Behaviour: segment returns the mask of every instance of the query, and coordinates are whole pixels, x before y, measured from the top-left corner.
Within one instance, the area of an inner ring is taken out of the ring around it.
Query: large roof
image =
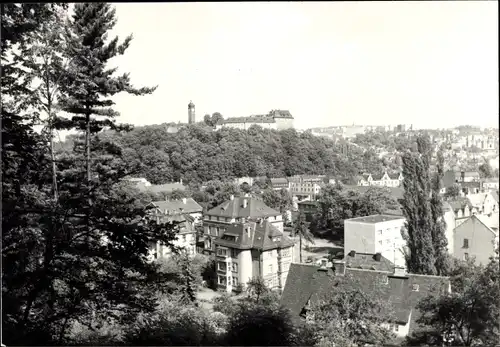
[[[162,212],[160,213],[175,215],[173,214],[191,213],[202,212],[203,208],[192,198],[186,198],[178,200],[171,200],[155,201],[151,203]],[[168,211],[168,213],[165,212]]]
[[[269,222],[264,220],[262,223],[255,222],[239,223],[233,224],[226,229],[221,236],[221,237],[215,240],[215,244],[232,248],[241,249],[258,249],[263,251],[272,249],[292,247],[294,243],[289,237],[285,235]]]
[[[354,268],[365,269],[386,271],[390,272],[394,269],[394,265],[391,261],[379,254],[362,253],[354,252],[349,252],[344,259],[345,263],[348,268]]]
[[[280,215],[281,213],[269,207],[261,200],[251,197],[235,197],[231,200],[226,201],[207,212],[206,215],[235,218],[254,218],[274,216]]]
[[[397,220],[404,219],[404,217],[403,216],[393,215],[385,215],[379,214],[377,215],[365,216],[347,219],[345,221],[353,222],[366,223],[372,224],[384,222]]]
[[[275,123],[275,122],[274,118],[268,116],[264,116],[258,115],[257,116],[241,117],[234,117],[228,118],[223,121],[223,124],[236,123],[251,123],[260,124],[271,123]]]
[[[315,301],[335,290],[334,283],[342,285],[357,287],[365,291],[373,289],[375,284],[380,283],[378,292],[382,300],[386,300],[391,304],[397,319],[401,323],[406,323],[410,317],[410,312],[415,312],[411,314],[410,331],[414,330],[419,313],[416,309],[416,304],[430,292],[447,290],[450,282],[447,277],[430,276],[409,274],[399,275],[386,271],[350,268],[346,266],[345,270],[347,281],[338,282],[339,278],[345,278],[336,274],[331,268],[325,269],[313,265],[292,263],[289,272],[284,290],[282,295],[281,302],[295,317],[299,316],[310,300]],[[418,285],[418,291],[413,291],[413,285]]]

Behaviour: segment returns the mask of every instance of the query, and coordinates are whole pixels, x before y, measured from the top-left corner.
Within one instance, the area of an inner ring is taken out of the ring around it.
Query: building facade
[[[216,125],[216,129],[218,130],[223,127],[230,127],[239,129],[246,130],[253,125],[258,125],[266,129],[270,129],[279,130],[293,128],[293,124],[294,118],[288,110],[271,110],[268,114],[264,115],[254,115],[246,117],[234,117],[228,118],[222,121]]]
[[[390,175],[386,171],[384,174],[380,175],[364,174],[358,178],[357,186],[370,186],[391,187],[397,187],[401,186],[403,179],[402,173]]]
[[[494,229],[488,226],[488,222],[483,221],[482,216],[472,215],[454,229],[454,249],[453,256],[463,260],[474,259],[476,264],[481,264],[486,265],[489,261],[489,257],[495,255],[495,251],[498,247],[499,238],[498,229]]]
[[[222,233],[220,237],[214,240],[216,261],[217,281],[219,289],[229,292],[239,290],[244,290],[251,279],[261,277],[269,288],[282,290],[285,285],[290,265],[294,255],[294,242],[274,226],[272,222],[261,220],[257,222],[234,223],[227,227]]]
[[[196,227],[201,224],[202,214],[203,208],[191,198],[185,198],[178,200],[174,200],[156,201],[151,203],[152,208],[150,213],[155,217],[157,223],[178,223],[178,227],[176,238],[173,243],[176,246],[185,250],[188,254],[193,255],[197,254],[196,249],[197,236]],[[160,242],[150,244],[150,255],[151,259],[165,258],[171,255],[171,250]]]
[[[374,254],[379,253],[385,258],[389,259],[397,266],[405,266],[405,260],[403,251],[406,245],[401,233],[401,231],[405,223],[405,218],[401,216],[389,215],[374,215],[370,216],[360,217],[344,220],[344,253],[347,254],[352,251],[363,253]]]
[[[269,222],[280,231],[283,232],[283,222],[281,213],[265,205],[263,201],[247,195],[243,197],[237,197],[231,196],[230,200],[226,201],[218,206],[206,212],[203,217],[204,254],[215,254],[215,248],[214,241],[221,237],[224,232],[235,223],[244,223],[261,219]]]

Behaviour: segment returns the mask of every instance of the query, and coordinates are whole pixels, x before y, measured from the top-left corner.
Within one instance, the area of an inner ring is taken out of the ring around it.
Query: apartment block
[[[373,215],[348,219],[344,221],[344,254],[351,252],[374,254],[379,253],[385,258],[390,260],[397,266],[405,266],[405,261],[403,251],[406,244],[401,234],[401,230],[405,223],[405,218],[401,216],[389,215]]]
[[[256,222],[234,223],[225,228],[220,237],[214,240],[218,285],[220,289],[230,292],[239,288],[245,289],[248,282],[253,278],[262,277],[269,288],[283,290],[292,261],[294,249],[294,242],[274,226],[271,222],[262,219]]]
[[[261,219],[270,223],[278,230],[283,232],[283,222],[281,213],[269,207],[261,200],[246,195],[242,197],[237,197],[231,196],[230,200],[226,201],[218,206],[210,210],[204,214],[203,222],[204,242],[204,254],[214,254],[215,250],[214,241],[222,236],[225,231],[235,223],[244,223]]]

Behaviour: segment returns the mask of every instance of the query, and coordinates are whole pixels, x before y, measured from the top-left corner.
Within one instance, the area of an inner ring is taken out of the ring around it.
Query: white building
[[[217,131],[223,127],[230,127],[239,129],[246,130],[253,125],[258,125],[264,128],[269,129],[279,130],[293,128],[293,124],[294,118],[288,110],[271,110],[268,114],[264,115],[254,115],[246,117],[234,117],[221,120],[219,124],[216,124]]]
[[[369,186],[390,187],[398,187],[402,184],[403,178],[402,173],[397,174],[393,175],[389,175],[386,171],[384,174],[380,175],[364,174],[358,178],[357,186]]]
[[[344,221],[344,253],[347,254],[352,251],[363,253],[374,254],[379,253],[384,257],[390,260],[397,266],[405,266],[405,262],[403,250],[406,244],[402,236],[401,231],[405,223],[405,218],[401,216],[387,215],[373,215],[348,219]]]
[[[454,257],[465,260],[470,258],[474,258],[476,264],[488,264],[490,256],[495,256],[495,250],[498,249],[499,235],[498,228],[492,228],[488,225],[489,223],[484,216],[477,215],[473,215],[454,229]]]
[[[179,200],[174,200],[156,201],[151,203],[152,207],[151,214],[156,217],[157,223],[178,223],[178,228],[176,238],[173,243],[176,246],[187,251],[191,255],[196,255],[196,226],[201,224],[202,212],[203,208],[191,198],[184,198]],[[151,251],[150,255],[151,259],[165,258],[171,255],[171,250],[159,241],[150,245]]]
[[[230,292],[239,288],[244,289],[250,279],[259,277],[263,278],[268,288],[282,290],[285,285],[290,266],[294,257],[294,242],[269,222],[262,219],[256,222],[235,223],[227,227],[220,237],[214,240],[216,252],[216,266],[218,287],[225,291]]]

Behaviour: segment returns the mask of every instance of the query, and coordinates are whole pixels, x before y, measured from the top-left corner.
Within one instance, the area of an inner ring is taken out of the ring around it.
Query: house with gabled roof
[[[498,203],[494,198],[489,192],[483,192],[485,193],[470,194],[466,196],[466,198],[471,206],[476,210],[478,214],[490,215],[499,211],[499,207]]]
[[[261,219],[272,223],[278,230],[283,231],[283,223],[282,214],[266,205],[263,201],[245,194],[245,196],[239,197],[231,195],[230,199],[204,213],[203,219],[204,241],[204,253],[209,254],[213,254],[215,250],[214,248],[213,241],[221,236],[228,227],[235,223],[244,223],[248,221],[256,221]]]
[[[270,180],[272,189],[275,190],[279,190],[284,189],[289,190],[290,188],[290,183],[287,177],[279,177],[277,178],[271,178]]]
[[[372,186],[393,187],[400,187],[403,180],[403,176],[401,172],[396,174],[389,175],[387,171],[382,174],[378,175],[379,174],[373,174],[365,173],[358,177],[357,182],[357,186]]]
[[[270,222],[261,219],[257,221],[248,221],[241,223],[234,223],[225,228],[220,237],[214,240],[216,261],[217,281],[220,289],[230,292],[239,288],[244,289],[249,280],[253,278],[261,277],[269,288],[283,290],[294,253],[294,242]]]
[[[286,284],[281,299],[281,304],[290,310],[293,318],[297,320],[314,319],[310,314],[309,307],[314,303],[328,296],[339,285],[359,288],[364,291],[371,291],[375,284],[379,290],[375,291],[385,301],[389,303],[394,318],[383,325],[391,330],[400,338],[407,336],[418,329],[417,321],[421,314],[417,308],[417,303],[431,293],[443,293],[451,291],[449,278],[445,277],[409,274],[401,268],[397,267],[390,271],[366,269],[347,267],[344,261],[336,261],[335,263],[324,266],[319,266],[295,263],[291,265]]]
[[[454,229],[454,257],[465,260],[474,258],[477,264],[487,264],[489,260],[489,257],[495,255],[495,251],[498,247],[499,237],[498,225],[495,229],[491,227],[486,219],[487,217],[479,215],[472,215]]]
[[[147,207],[151,207],[150,212],[155,218],[158,223],[177,223],[177,234],[173,244],[178,247],[187,251],[191,255],[196,255],[196,245],[197,239],[196,226],[200,224],[202,213],[202,208],[193,198],[185,198],[177,200],[165,200],[152,202]],[[160,242],[157,242],[150,245],[152,259],[164,258],[171,255],[171,250]]]

